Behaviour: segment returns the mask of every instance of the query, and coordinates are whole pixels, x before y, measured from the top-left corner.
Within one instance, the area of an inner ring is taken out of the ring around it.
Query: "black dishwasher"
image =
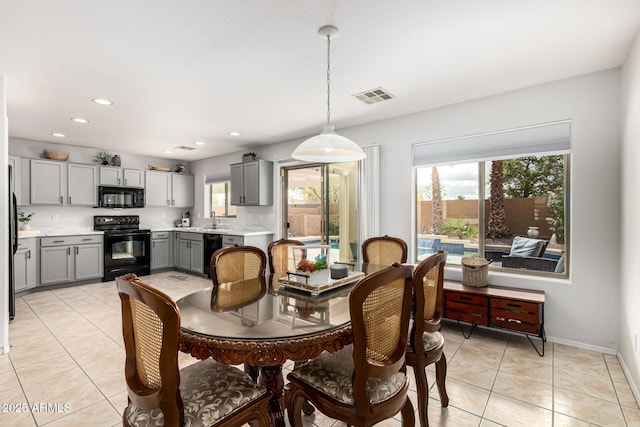
[[[204,252],[203,273],[210,277],[210,265],[211,257],[214,252],[222,247],[222,235],[218,234],[204,234]]]

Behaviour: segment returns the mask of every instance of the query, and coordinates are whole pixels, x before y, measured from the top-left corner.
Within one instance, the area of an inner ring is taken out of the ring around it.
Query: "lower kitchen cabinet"
[[[222,247],[229,247],[233,246],[237,244],[239,245],[254,246],[262,249],[266,254],[268,249],[268,245],[273,239],[273,234],[261,234],[259,235],[250,235],[246,236],[236,235],[223,235],[222,242]]]
[[[183,270],[199,274],[203,274],[203,261],[204,255],[203,238],[203,234],[199,233],[180,232],[179,235],[178,244],[179,262],[178,267]]]
[[[32,288],[36,286],[37,265],[36,262],[36,238],[28,238],[26,239],[19,239],[18,243],[18,247],[14,257],[15,287],[15,291],[17,292]]]
[[[82,235],[76,236],[45,237],[40,239],[40,285],[46,285],[98,278],[102,278],[104,268],[103,235]]]
[[[152,232],[151,237],[151,270],[163,269],[164,268],[169,268],[173,266],[173,255],[171,249],[171,240],[170,238],[171,232]]]

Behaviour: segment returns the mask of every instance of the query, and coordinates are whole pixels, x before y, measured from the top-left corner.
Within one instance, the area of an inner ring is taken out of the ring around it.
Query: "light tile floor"
[[[446,342],[445,353],[448,359],[447,388],[450,399],[448,408],[440,408],[432,367],[427,368],[431,388],[428,414],[430,426],[600,426],[640,426],[640,410],[618,361],[614,356],[547,342],[545,357],[539,357],[524,337],[479,328],[469,340],[464,339],[455,323],[448,322],[442,327]],[[105,282],[34,293],[18,298],[16,319],[9,324],[11,352],[0,357],[0,426],[121,426],[121,413],[127,402],[123,372],[124,354],[121,329],[120,304],[114,282]],[[177,272],[166,272],[144,277],[144,281],[163,290],[176,299],[209,285],[211,281]],[[345,426],[317,412],[304,420],[308,426]],[[180,354],[181,367],[195,362],[189,355]],[[399,418],[380,423],[382,427],[401,426]],[[411,386],[411,398],[416,406],[415,386]]]

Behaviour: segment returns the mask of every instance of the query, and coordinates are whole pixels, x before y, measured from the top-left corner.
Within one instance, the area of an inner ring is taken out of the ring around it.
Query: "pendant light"
[[[297,147],[292,154],[293,159],[309,162],[332,163],[348,162],[360,160],[365,158],[365,154],[361,147],[354,142],[347,138],[339,135],[334,131],[334,127],[330,122],[330,44],[331,38],[337,37],[338,29],[333,26],[324,26],[319,29],[319,34],[327,39],[327,123],[325,124],[321,133],[306,140]]]

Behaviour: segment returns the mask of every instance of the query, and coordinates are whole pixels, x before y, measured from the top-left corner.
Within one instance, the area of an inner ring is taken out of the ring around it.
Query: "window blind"
[[[220,182],[228,181],[230,180],[230,176],[227,172],[227,174],[209,175],[206,176],[205,180],[205,184],[210,184]]]
[[[532,155],[543,155],[566,154],[570,152],[570,132],[571,120],[565,120],[551,123],[541,124],[507,130],[465,136],[415,144],[412,146],[413,166],[434,166],[443,164],[462,163],[495,160]]]

